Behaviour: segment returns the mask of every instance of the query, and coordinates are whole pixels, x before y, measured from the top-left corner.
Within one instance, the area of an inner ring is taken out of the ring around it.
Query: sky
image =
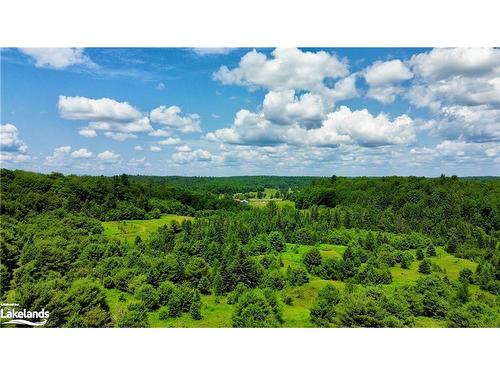
[[[3,48],[1,52],[1,75],[0,160],[3,168],[72,174],[112,175],[119,174],[208,176],[263,175],[373,176],[394,175],[438,176],[442,174],[463,176],[500,175],[500,49],[492,48],[275,48],[129,48],[22,48]]]

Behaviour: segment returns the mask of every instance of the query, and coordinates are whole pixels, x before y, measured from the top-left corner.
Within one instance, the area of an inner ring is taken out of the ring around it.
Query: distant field
[[[180,224],[183,220],[192,220],[193,217],[176,215],[163,215],[161,218],[148,220],[127,220],[119,221],[101,222],[104,228],[104,234],[113,237],[120,239],[124,239],[128,242],[132,242],[137,235],[143,239],[148,238],[150,234],[156,231],[160,227],[164,225],[169,224],[174,221],[176,221]]]
[[[264,207],[271,201],[275,202],[278,207],[287,207],[285,206],[291,207],[295,207],[295,202],[289,200],[273,199],[250,199],[249,202],[250,206],[255,207]]]

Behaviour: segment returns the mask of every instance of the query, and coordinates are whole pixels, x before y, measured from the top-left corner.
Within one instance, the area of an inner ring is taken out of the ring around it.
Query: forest
[[[252,176],[238,177],[82,176],[0,169],[0,300],[32,310],[48,310],[51,314],[44,327],[500,327],[500,178],[416,177],[306,177]]]

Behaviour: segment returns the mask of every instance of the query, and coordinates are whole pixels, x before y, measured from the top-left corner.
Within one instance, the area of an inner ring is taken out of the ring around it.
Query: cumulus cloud
[[[405,144],[413,142],[416,136],[415,123],[408,115],[397,116],[393,121],[384,113],[374,116],[366,110],[351,111],[348,107],[342,106],[336,111],[328,114],[319,127],[309,129],[296,124],[289,126],[281,126],[273,124],[262,115],[243,110],[238,112],[232,127],[220,129],[207,134],[206,139],[213,141],[219,141],[231,144],[250,145],[271,145],[286,144],[331,147],[336,147],[342,144],[356,144],[366,147],[374,147],[392,144]]]
[[[158,144],[163,145],[173,145],[178,144],[182,141],[179,138],[175,137],[169,137],[169,138],[159,141]]]
[[[171,132],[167,130],[163,129],[156,129],[148,134],[148,135],[156,137],[169,137],[171,134]]]
[[[8,124],[0,125],[0,161],[5,162],[9,162],[16,163],[29,161],[31,158],[28,154],[27,156],[28,147],[19,137],[19,133],[17,127],[11,124],[6,123]]]
[[[89,121],[88,125],[79,130],[79,135],[90,138],[97,136],[97,131],[103,131],[105,136],[117,141],[138,138],[134,133],[150,132],[153,131],[148,117],[142,115],[140,111],[126,102],[119,102],[110,98],[93,99],[82,97],[72,97],[60,96],[58,105],[60,114],[62,118],[73,120],[80,120]]]
[[[268,92],[265,97],[263,103],[263,113],[266,119],[278,124],[291,124],[295,122],[300,122],[312,127],[319,123],[325,116],[325,106],[321,96],[314,94],[306,93],[298,97],[295,94],[294,90],[277,91],[272,91]]]
[[[121,122],[125,123],[137,120],[143,117],[141,113],[127,102],[119,102],[109,98],[93,99],[79,96],[75,97],[59,96],[59,101],[58,106],[61,117],[65,119],[76,120],[82,120],[102,122]]]
[[[185,164],[195,162],[207,162],[212,160],[213,156],[209,151],[202,149],[191,150],[188,146],[187,148],[178,149],[178,151],[172,155],[172,161],[177,164]]]
[[[386,104],[391,103],[395,100],[397,94],[401,93],[402,89],[398,84],[412,78],[413,74],[410,70],[402,61],[395,59],[396,60],[384,61],[376,61],[366,69],[363,75],[369,87],[367,94],[367,96]]]
[[[410,89],[407,96],[411,103],[419,107],[427,107],[438,112],[442,106],[459,105],[471,106],[478,105],[500,105],[500,50],[495,48],[442,48],[415,55],[410,60],[410,64],[417,79]]]
[[[498,69],[500,65],[500,50],[493,48],[436,48],[428,52],[418,54],[412,57],[410,61],[413,71],[421,77],[435,81],[458,75],[465,76],[474,76],[483,75]]]
[[[97,66],[89,57],[84,54],[84,48],[21,48],[20,51],[33,59],[37,67],[47,67],[56,69],[60,69],[75,65],[82,65],[91,68],[96,68]]]
[[[87,128],[82,128],[77,132],[82,136],[88,138],[92,138],[97,137],[97,134],[95,130]]]
[[[47,164],[52,165],[65,165],[68,163],[67,156],[70,154],[71,150],[71,146],[60,146],[62,147],[55,148],[52,154],[52,155],[46,157]]]
[[[152,110],[150,114],[151,121],[180,131],[184,133],[195,132],[201,132],[200,123],[200,116],[197,114],[189,114],[185,116],[181,116],[181,108],[175,105],[169,107],[161,106]]]
[[[447,106],[442,108],[437,118],[429,121],[425,126],[431,135],[435,135],[450,139],[455,139],[466,140],[476,142],[500,141],[500,109],[486,105],[474,106],[458,106]]]
[[[93,155],[93,153],[87,149],[85,148],[81,148],[78,150],[76,150],[71,153],[71,157],[74,158],[82,158],[87,159],[92,157]]]
[[[8,124],[0,125],[0,150],[3,152],[26,154],[28,148],[26,144],[19,138],[19,133],[17,127],[11,124],[6,123]]]
[[[120,157],[120,155],[112,151],[106,150],[105,151],[98,154],[97,157],[98,160],[108,163],[113,163],[117,161]]]
[[[143,147],[139,145],[135,146],[134,145],[134,150],[139,151],[143,151]]]
[[[153,145],[152,144],[149,148],[150,151],[155,152],[160,152],[161,150],[161,148],[157,146]]]
[[[157,90],[161,91],[165,89],[166,87],[166,85],[162,82],[160,82],[156,87]]]
[[[218,71],[213,74],[213,79],[217,80],[226,85],[238,85],[253,88],[264,88],[275,91],[288,90],[304,90],[316,92],[325,90],[325,78],[335,79],[347,76],[349,72],[347,62],[339,60],[335,55],[323,51],[315,52],[304,52],[296,48],[277,48],[272,53],[272,57],[268,58],[265,54],[253,50],[242,57],[238,67],[231,69],[224,65]]]
[[[400,60],[394,59],[396,60],[384,61],[377,61],[367,68],[364,74],[366,82],[371,86],[382,86],[395,83],[398,83],[412,78],[413,74],[405,64]]]

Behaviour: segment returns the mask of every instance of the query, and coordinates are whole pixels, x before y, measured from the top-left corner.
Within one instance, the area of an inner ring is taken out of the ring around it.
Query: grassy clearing
[[[144,240],[148,238],[150,234],[156,231],[161,226],[172,223],[174,221],[180,223],[185,220],[192,220],[192,217],[176,215],[163,215],[161,218],[148,220],[130,220],[118,221],[102,222],[104,229],[104,234],[113,237],[120,239],[124,239],[128,242],[133,242],[136,236],[140,237]]]
[[[285,293],[293,298],[290,305],[282,304],[283,327],[313,327],[310,318],[309,312],[320,289],[329,284],[334,285],[342,290],[345,284],[341,281],[324,280],[316,276],[311,275],[308,283],[299,287],[288,287],[277,294],[280,300]],[[160,321],[157,311],[148,313],[148,320],[151,327],[231,327],[234,305],[227,305],[227,297],[217,297],[211,295],[202,297],[202,320],[193,320],[188,312],[179,317]],[[430,258],[433,263],[441,267],[442,272],[434,272],[441,275],[446,274],[452,280],[457,280],[460,270],[466,267],[475,270],[476,264],[470,261],[456,258],[446,252],[441,248],[437,248],[437,256]],[[397,286],[415,282],[422,274],[418,272],[418,261],[414,261],[408,269],[403,269],[397,266],[390,269],[394,280],[391,284],[382,286],[389,291]],[[288,266],[301,266],[304,254],[314,246],[287,243],[285,251],[281,255],[283,266],[281,270],[284,275]],[[116,319],[129,303],[136,300],[133,295],[119,291],[115,289],[106,290],[107,299],[112,315]],[[347,247],[340,245],[323,244],[317,245],[323,257],[332,257],[340,260]],[[445,321],[424,317],[415,317],[415,327],[426,327],[430,328],[444,327]],[[473,285],[470,292],[474,294],[480,293],[477,286]]]
[[[284,207],[290,207],[294,208],[295,206],[295,202],[289,200],[275,199],[261,199],[251,198],[249,201],[250,206],[260,208],[267,206],[267,204],[271,201],[275,202],[277,206],[281,208]]]

